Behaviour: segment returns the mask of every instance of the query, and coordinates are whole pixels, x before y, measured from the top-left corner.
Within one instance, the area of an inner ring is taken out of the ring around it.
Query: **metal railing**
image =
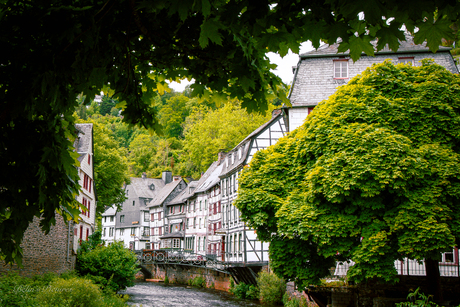
[[[426,276],[425,262],[406,258],[403,260],[395,260],[395,267],[399,275],[416,276]],[[440,276],[447,277],[459,277],[460,267],[459,261],[452,262],[440,262],[439,265]],[[346,276],[348,269],[355,263],[351,262],[339,262],[336,266],[335,271],[333,275],[338,276]]]
[[[143,264],[170,264],[191,266],[202,267],[226,273],[226,263],[219,260],[217,256],[213,254],[197,254],[190,250],[179,249],[175,249],[146,250],[135,251],[138,256],[138,260]]]

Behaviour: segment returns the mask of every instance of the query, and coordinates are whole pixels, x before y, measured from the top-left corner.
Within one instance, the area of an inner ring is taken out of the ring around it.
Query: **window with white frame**
[[[180,239],[173,239],[172,242],[172,248],[180,248]]]
[[[110,228],[109,229],[109,237],[113,237],[114,235],[113,236],[114,230],[114,228],[112,227]]]
[[[124,228],[121,228],[120,231],[120,235],[123,236],[124,234]]]
[[[334,78],[339,79],[343,79],[348,78],[348,60],[346,59],[342,59],[338,60],[334,60],[333,62],[334,66]]]
[[[144,222],[148,222],[149,220],[149,212],[145,211],[144,212]]]
[[[133,227],[131,229],[131,235],[135,235],[135,231],[136,229],[137,228]]]

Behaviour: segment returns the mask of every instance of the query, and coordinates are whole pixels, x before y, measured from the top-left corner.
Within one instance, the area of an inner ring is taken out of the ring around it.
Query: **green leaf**
[[[207,47],[209,43],[209,40],[214,43],[218,45],[222,45],[222,36],[223,35],[219,34],[219,30],[222,26],[222,24],[215,19],[207,19],[209,20],[205,20],[201,26],[201,31],[199,39],[200,46],[203,48]]]

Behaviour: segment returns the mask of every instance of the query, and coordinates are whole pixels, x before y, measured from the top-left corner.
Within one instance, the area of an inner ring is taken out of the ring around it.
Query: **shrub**
[[[48,287],[44,288],[37,294],[37,298],[40,302],[42,306],[56,307],[79,306],[91,307],[102,306],[102,293],[98,286],[94,284],[90,280],[81,278],[74,278],[66,279],[58,278],[50,283]]]
[[[259,295],[260,300],[266,303],[282,303],[283,296],[286,290],[286,284],[284,279],[280,278],[274,274],[263,271],[261,271],[258,276],[257,281],[260,292],[260,297]]]
[[[0,278],[0,306],[26,306],[28,307],[41,306],[35,298],[37,290],[32,280],[19,276],[15,273],[10,273]]]
[[[169,283],[169,279],[167,275],[165,275],[164,282],[165,285],[168,285]]]
[[[284,293],[282,301],[285,307],[307,307],[310,305],[304,297],[299,298],[295,296],[292,296],[287,292]]]
[[[407,299],[410,301],[408,302],[395,303],[396,307],[437,307],[439,306],[435,303],[431,301],[432,297],[431,295],[426,296],[424,293],[420,292],[420,288],[418,288],[413,292],[408,294]]]
[[[189,279],[188,282],[189,285],[202,288],[206,287],[206,280],[204,277],[200,276],[197,276],[192,279]]]
[[[82,276],[87,276],[102,287],[103,290],[116,292],[130,286],[134,285],[134,278],[139,269],[136,264],[137,258],[134,253],[123,246],[123,242],[115,242],[108,246],[94,245],[89,248],[82,249],[77,256],[76,271]]]
[[[259,297],[259,290],[256,286],[252,285],[245,284],[244,282],[241,282],[235,286],[230,288],[230,292],[232,293],[237,297],[241,299],[258,299]]]

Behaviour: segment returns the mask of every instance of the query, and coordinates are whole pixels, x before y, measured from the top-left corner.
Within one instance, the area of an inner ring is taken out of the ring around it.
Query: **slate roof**
[[[85,124],[75,124],[75,128],[77,129],[78,133],[77,137],[74,143],[74,146],[76,150],[80,155],[78,159],[81,162],[83,158],[88,152],[92,151],[90,147],[91,145],[92,147],[91,139],[93,124],[89,123]]]
[[[244,165],[249,154],[250,146],[251,141],[266,130],[271,124],[279,119],[283,114],[282,109],[278,109],[273,111],[271,119],[259,127],[250,134],[242,141],[230,151],[227,155],[225,159],[229,159],[228,158],[230,154],[235,155],[235,159],[233,164],[229,163],[228,168],[225,161],[222,162],[223,166],[221,174],[219,176],[220,178],[224,177],[229,173],[230,173]],[[240,159],[239,156],[238,151],[240,147],[243,147],[243,151]]]
[[[374,52],[376,55],[381,54],[408,53],[427,52],[431,52],[427,46],[426,47],[426,42],[418,45],[414,43],[412,36],[406,34],[406,41],[400,41],[400,45],[397,52],[390,50],[387,44],[382,50]],[[349,50],[345,52],[338,53],[339,42],[331,45],[325,44],[321,46],[317,49],[312,51],[301,54],[300,59],[313,57],[315,58],[322,57],[331,57],[339,55],[349,55]],[[438,51],[448,51],[452,49],[449,47],[440,46]],[[376,40],[371,42],[374,46],[376,51],[378,41]]]
[[[186,188],[179,193],[175,198],[168,203],[168,205],[174,205],[184,203],[188,198],[192,197],[196,188],[198,184],[198,181],[191,181]],[[190,191],[191,189],[191,193]]]
[[[148,207],[159,206],[163,204],[163,203],[166,199],[173,191],[183,180],[184,179],[179,179],[181,180],[176,180],[169,183],[164,186],[155,196],[152,200],[147,206]]]
[[[150,178],[130,178],[131,183],[127,186],[131,189],[135,189],[134,190],[138,197],[147,198],[153,198],[160,193],[165,186],[164,182],[162,179]],[[154,189],[152,191],[151,187],[152,183],[154,185]]]
[[[197,188],[195,192],[196,193],[204,192],[215,185],[220,182],[219,174],[220,175],[221,174],[224,164],[224,160],[223,162],[222,160],[220,164],[216,164],[219,162],[215,161],[210,167],[207,172],[210,170],[209,174],[205,179]]]
[[[111,206],[113,207],[110,207],[105,211],[104,212],[102,215],[103,216],[111,216],[116,214],[116,206]]]

